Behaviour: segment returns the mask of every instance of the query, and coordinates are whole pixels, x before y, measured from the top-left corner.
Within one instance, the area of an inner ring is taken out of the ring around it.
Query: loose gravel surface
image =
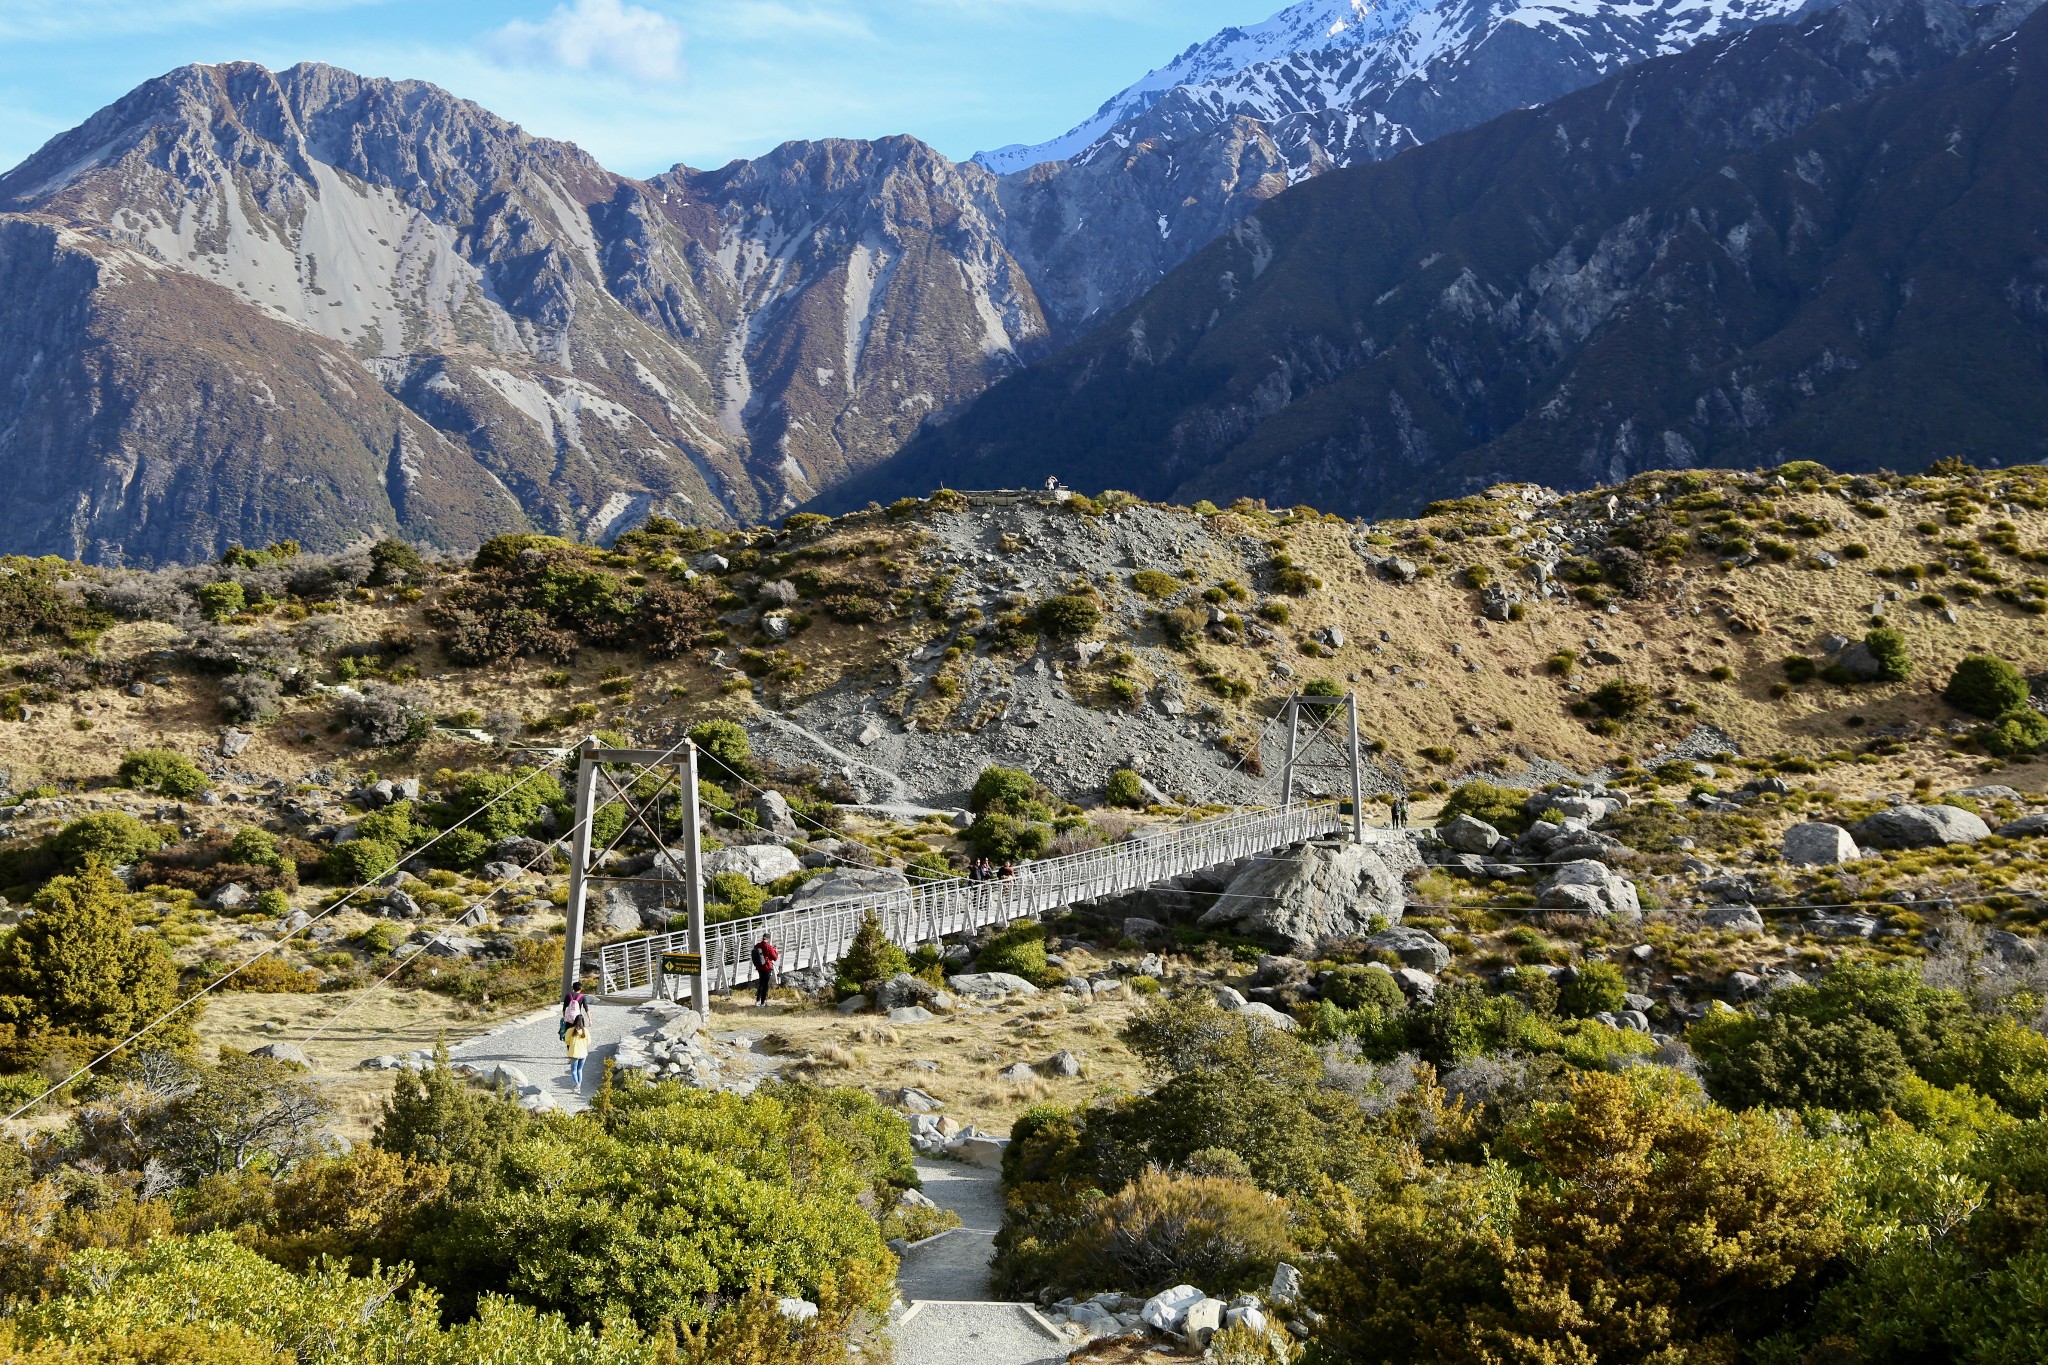
[[[965,1164],[921,1159],[916,1163],[928,1198],[961,1216],[962,1226],[908,1252],[899,1271],[899,1290],[907,1306],[893,1328],[896,1365],[1054,1365],[1066,1358],[1065,1344],[1023,1305],[992,1300],[987,1271],[993,1235],[1001,1222],[1002,1202],[995,1172]]]

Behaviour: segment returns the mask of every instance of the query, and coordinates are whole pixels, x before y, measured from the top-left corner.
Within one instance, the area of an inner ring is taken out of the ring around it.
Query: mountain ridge
[[[1253,496],[1376,516],[1503,481],[1598,483],[1642,467],[1808,458],[1861,470],[1880,460],[1911,468],[1948,453],[2003,461],[2034,457],[2040,355],[2019,220],[1986,181],[1980,223],[1959,212],[1943,221],[1949,261],[1919,254],[1891,228],[1925,218],[1907,188],[1922,171],[1872,160],[1867,120],[1926,98],[1939,118],[1942,81],[1973,70],[1987,92],[2003,78],[1983,45],[2001,39],[2031,58],[2048,38],[2032,7],[1861,0],[1794,25],[1773,26],[1624,72],[1595,88],[1375,164],[1321,177],[1248,218],[1105,327],[996,388],[886,466],[819,502],[825,509],[950,479],[970,487],[1062,479],[1181,498]],[[1906,322],[1857,303],[1894,271],[1933,270],[1952,309]],[[1960,145],[2027,142],[2026,114],[1959,124]],[[1913,392],[1939,419],[1897,421],[1898,392]],[[1879,363],[1895,338],[1924,368],[1909,374]]]

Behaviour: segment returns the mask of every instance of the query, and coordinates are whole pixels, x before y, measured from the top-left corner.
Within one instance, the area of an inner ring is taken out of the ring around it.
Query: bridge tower
[[[662,888],[663,901],[680,890],[687,917],[689,955],[696,959],[691,1003],[701,1016],[709,1017],[709,979],[704,969],[705,935],[697,750],[691,741],[668,751],[605,748],[588,739],[578,750],[563,982],[564,996],[580,973],[588,888],[592,882],[651,885]],[[618,875],[601,872],[605,859],[629,831],[638,831],[655,849],[655,868],[670,873],[664,877]],[[611,804],[625,808],[621,829],[600,848],[596,846],[596,815]],[[661,818],[665,797],[676,832],[669,836]],[[656,976],[656,996],[665,996],[666,975]]]
[[[1282,806],[1292,805],[1297,797],[1297,786],[1305,773],[1320,772],[1348,775],[1352,807],[1352,831],[1354,842],[1364,843],[1363,768],[1356,693],[1348,692],[1341,697],[1296,694],[1288,699],[1284,712],[1287,736],[1287,749],[1282,771]]]

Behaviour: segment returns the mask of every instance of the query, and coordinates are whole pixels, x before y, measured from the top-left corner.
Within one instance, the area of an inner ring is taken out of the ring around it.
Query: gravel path
[[[485,1067],[501,1064],[517,1069],[529,1082],[542,1088],[565,1113],[584,1110],[601,1082],[605,1061],[616,1053],[619,1039],[647,1021],[631,1013],[631,1007],[591,1000],[590,1015],[592,1045],[580,1093],[569,1084],[567,1053],[557,1034],[559,1011],[551,1007],[450,1047],[450,1060]]]
[[[918,1159],[917,1166],[928,1198],[960,1215],[963,1225],[907,1253],[898,1272],[899,1291],[908,1306],[893,1328],[896,1365],[1054,1365],[1066,1359],[1065,1343],[1022,1304],[992,1301],[987,1269],[993,1236],[1001,1221],[1002,1201],[995,1171],[960,1163]]]

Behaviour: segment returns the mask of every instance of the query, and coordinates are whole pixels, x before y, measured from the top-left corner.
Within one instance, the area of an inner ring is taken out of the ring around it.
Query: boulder
[[[1325,939],[1362,934],[1376,915],[1389,923],[1400,919],[1405,899],[1402,877],[1372,847],[1345,842],[1308,844],[1293,856],[1278,856],[1251,864],[1231,879],[1221,899],[1198,919],[1201,927],[1278,940],[1296,955],[1308,955]]]
[[[1270,1005],[1257,1002],[1246,1003],[1239,1012],[1246,1017],[1256,1019],[1268,1027],[1284,1032],[1294,1032],[1299,1026],[1295,1019]]]
[[[997,1079],[1008,1084],[1027,1084],[1037,1079],[1037,1073],[1028,1063],[1018,1062],[1004,1068],[998,1072]]]
[[[1198,1348],[1205,1348],[1210,1340],[1222,1327],[1227,1304],[1221,1300],[1205,1297],[1189,1307],[1182,1321],[1181,1334],[1189,1343]]]
[[[312,1060],[303,1047],[296,1042],[280,1041],[253,1049],[251,1055],[310,1069],[312,1065]]]
[[[1449,963],[1452,955],[1450,949],[1428,932],[1407,926],[1397,925],[1367,938],[1364,943],[1371,950],[1393,952],[1405,966],[1416,968],[1433,975],[1442,972]]]
[[[1853,827],[1852,833],[1859,844],[1889,849],[1905,849],[1974,842],[1989,836],[1990,832],[1984,821],[1972,812],[1948,805],[1903,805],[1874,814]]]
[[[1726,983],[1727,992],[1730,998],[1739,1000],[1753,998],[1766,993],[1766,985],[1762,978],[1747,972],[1738,971],[1730,974]]]
[[[1212,997],[1218,1006],[1227,1011],[1238,1011],[1244,1009],[1247,1003],[1246,997],[1234,988],[1218,984],[1212,990]]]
[[[929,983],[907,973],[897,973],[877,989],[875,997],[878,1008],[890,1010],[928,1004],[938,992]]]
[[[1595,860],[1576,860],[1557,867],[1538,887],[1538,903],[1542,908],[1635,920],[1641,916],[1640,903],[1634,883]]]
[[[801,860],[785,847],[775,844],[757,844],[726,847],[711,851],[704,856],[703,866],[706,878],[734,871],[744,876],[755,886],[765,885],[802,870]]]
[[[2029,837],[2048,834],[2048,811],[2024,816],[2003,825],[1996,832],[2002,837]]]
[[[586,926],[599,932],[618,933],[637,933],[645,927],[640,906],[626,886],[607,886],[598,897],[586,903]]]
[[[954,993],[966,995],[982,1000],[999,999],[1012,994],[1028,996],[1038,994],[1037,986],[1009,972],[959,974],[949,978],[949,986]]]
[[[703,1018],[695,1009],[680,1008],[655,1029],[655,1036],[672,1043],[690,1039],[702,1030]]]
[[[943,1107],[941,1102],[922,1090],[912,1087],[906,1087],[899,1090],[896,1099],[897,1106],[915,1114],[932,1114]]]
[[[1988,934],[1986,942],[1991,952],[2004,962],[2014,965],[2032,965],[2040,960],[2041,952],[2039,945],[2010,931],[1998,930]]]
[[[1787,862],[1801,866],[1820,866],[1835,865],[1860,858],[1860,850],[1847,830],[1833,824],[1817,822],[1804,822],[1790,827],[1782,837],[1781,850]]]
[[[1765,924],[1761,914],[1751,905],[1721,905],[1709,907],[1701,912],[1701,919],[1711,927],[1747,934],[1764,932]]]
[[[754,802],[754,811],[763,828],[775,833],[792,834],[796,832],[797,824],[790,804],[779,792],[766,791]]]
[[[424,950],[427,955],[453,960],[465,960],[482,951],[486,945],[474,938],[450,932],[445,932],[437,935],[428,942]]]
[[[214,910],[233,911],[247,905],[255,899],[255,894],[239,882],[229,882],[216,890],[207,898],[205,904]]]
[[[1008,1140],[976,1134],[964,1134],[948,1144],[947,1151],[956,1158],[977,1166],[999,1170]]]
[[[1413,1004],[1424,1007],[1433,1002],[1437,982],[1434,976],[1410,967],[1402,967],[1392,973],[1397,983]]]
[[[1280,1262],[1276,1266],[1268,1297],[1271,1302],[1282,1307],[1293,1305],[1299,1301],[1302,1288],[1301,1275],[1297,1268],[1285,1262]]]
[[[778,1313],[786,1319],[795,1322],[808,1322],[816,1319],[820,1311],[817,1304],[800,1298],[790,1297],[778,1298]]]
[[[479,873],[485,880],[497,883],[504,883],[520,879],[528,874],[528,869],[517,863],[501,860],[493,860],[483,864]]]
[[[1062,1050],[1043,1063],[1041,1069],[1045,1074],[1060,1078],[1078,1078],[1082,1073],[1080,1058],[1070,1051]]]
[[[1123,920],[1122,929],[1123,937],[1140,943],[1160,941],[1168,937],[1169,932],[1166,925],[1152,919],[1141,917],[1128,917]]]
[[[936,1015],[921,1006],[909,1006],[890,1009],[887,1014],[887,1021],[893,1025],[913,1025],[931,1021]]]
[[[523,866],[538,866],[551,847],[545,841],[519,836],[513,836],[499,840],[490,847],[491,859],[510,862]]]
[[[805,911],[827,902],[874,894],[906,890],[909,884],[903,873],[893,869],[838,869],[806,883],[790,896],[788,909],[792,911]]]
[[[1480,855],[1491,855],[1505,840],[1495,827],[1468,815],[1461,814],[1437,827],[1437,833],[1446,845],[1459,852]]]
[[[1865,642],[1858,641],[1852,644],[1835,658],[1833,663],[1857,682],[1869,682],[1879,680],[1883,671],[1883,665]]]
[[[1259,959],[1253,980],[1255,986],[1264,987],[1282,985],[1306,980],[1309,973],[1308,964],[1297,958],[1284,956],[1266,955]]]
[[[1162,1331],[1178,1332],[1192,1307],[1206,1298],[1202,1291],[1190,1285],[1183,1284],[1164,1290],[1146,1301],[1139,1314],[1143,1322]]]

